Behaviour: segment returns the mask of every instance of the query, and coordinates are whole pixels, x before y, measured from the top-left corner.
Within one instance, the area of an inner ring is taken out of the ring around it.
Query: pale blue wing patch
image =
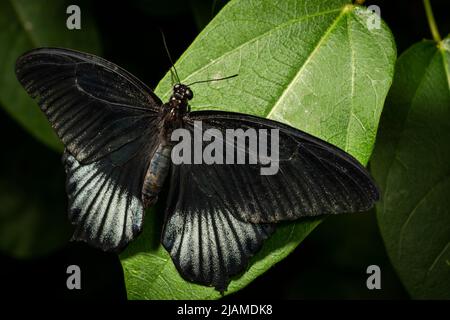
[[[219,205],[215,199],[206,196],[199,199],[199,185],[192,181],[189,175],[180,174],[181,168],[175,165],[174,167],[166,212],[166,220],[162,237],[162,243],[171,256],[174,263],[180,273],[186,280],[207,285],[213,286],[220,291],[225,291],[231,278],[245,270],[251,257],[260,249],[264,241],[271,235],[275,228],[273,224],[254,224],[240,220],[225,206]]]
[[[115,166],[106,159],[85,165],[81,165],[71,154],[66,151],[63,156],[67,177],[66,187],[69,200],[69,216],[71,223],[75,225],[73,240],[81,240],[107,251],[118,250],[127,245],[140,231],[142,227],[144,211],[141,199],[140,188],[140,176],[133,177],[135,165],[132,161],[123,166]]]
[[[179,209],[170,216],[166,223],[163,238],[163,244],[170,254],[181,275],[188,280],[207,285],[213,286],[220,291],[226,290],[231,277],[245,270],[251,257],[259,250],[263,242],[272,232],[273,227],[266,224],[256,224],[240,221],[231,214],[212,209],[195,211],[186,211]]]

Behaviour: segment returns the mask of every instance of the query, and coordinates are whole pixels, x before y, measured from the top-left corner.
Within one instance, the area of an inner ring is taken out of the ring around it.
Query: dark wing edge
[[[19,81],[32,98],[36,98],[41,109],[66,147],[81,163],[85,164],[96,161],[108,154],[140,138],[149,124],[157,118],[159,107],[163,104],[156,95],[138,79],[123,69],[108,61],[97,56],[68,49],[56,48],[40,48],[29,51],[17,59],[16,66],[16,74]]]
[[[232,277],[241,273],[245,270],[251,257],[259,251],[264,241],[274,232],[275,228],[274,224],[253,224],[239,220],[226,208],[215,203],[213,199],[207,198],[197,199],[200,193],[198,186],[182,166],[173,165],[172,169],[170,189],[166,208],[164,228],[161,242],[170,255],[178,271],[185,280],[209,286],[213,286],[221,292],[226,290]]]
[[[57,55],[70,57],[76,61],[78,60],[82,62],[95,64],[109,70],[113,71],[134,85],[136,89],[140,91],[143,104],[143,107],[150,108],[161,105],[162,101],[154,93],[151,89],[135,76],[126,70],[112,62],[109,61],[99,56],[92,54],[71,49],[56,47],[41,47],[39,48],[35,48],[23,53],[16,61],[15,69],[17,74],[23,66],[23,62],[34,55],[44,54],[45,55]]]

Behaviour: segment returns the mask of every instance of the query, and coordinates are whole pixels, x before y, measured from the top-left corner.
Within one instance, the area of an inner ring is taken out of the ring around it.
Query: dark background
[[[374,212],[363,214],[353,214],[328,218],[288,257],[256,280],[246,288],[225,299],[282,298],[357,299],[409,299],[388,259],[379,232]],[[162,44],[159,29],[164,31],[174,61],[181,55],[212,16],[211,12],[219,10],[224,1],[216,1],[215,10],[211,8],[212,1],[136,1],[122,2],[95,2],[88,5],[98,25],[103,52],[102,56],[124,67],[154,88],[170,66]],[[54,252],[35,259],[17,259],[0,252],[0,285],[2,292],[11,298],[70,299],[127,299],[120,261],[116,255],[105,253],[82,244],[68,242]],[[9,192],[5,188],[17,190],[30,199],[38,199],[55,218],[55,226],[69,240],[71,227],[65,222],[66,210],[66,197],[64,191],[64,175],[59,155],[38,142],[1,110],[0,142],[3,150],[0,160],[0,192]],[[399,55],[408,47],[424,38],[431,38],[422,2],[418,0],[387,1],[366,1],[365,5],[377,4],[381,9],[381,15],[393,32],[397,45]],[[449,22],[444,19],[450,8],[448,1],[433,0],[432,4],[442,37],[450,31]],[[69,291],[66,287],[66,267],[71,264],[80,265],[82,272],[82,290]],[[366,267],[372,264],[380,265],[382,275],[382,289],[369,291],[366,287]]]

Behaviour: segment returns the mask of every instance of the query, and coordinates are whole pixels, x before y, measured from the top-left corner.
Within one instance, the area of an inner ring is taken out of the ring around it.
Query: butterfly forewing
[[[18,59],[16,65],[16,73],[19,80],[31,97],[37,98],[39,105],[58,135],[69,151],[80,163],[88,163],[99,159],[109,153],[119,149],[142,136],[147,130],[152,119],[156,117],[162,103],[142,82],[124,70],[110,62],[96,56],[67,49],[46,48],[32,50]]]
[[[226,130],[254,128],[258,133],[262,129],[275,129],[279,131],[278,145],[278,171],[272,175],[261,174],[261,168],[266,165],[260,163],[252,164],[248,162],[244,164],[181,164],[183,172],[191,177],[191,184],[198,184],[199,198],[206,197],[212,199],[216,209],[227,210],[243,221],[258,223],[275,223],[280,221],[297,219],[303,217],[352,212],[362,212],[370,209],[378,198],[378,190],[365,168],[355,159],[341,149],[303,132],[275,121],[247,115],[215,111],[191,112],[184,126],[194,134],[194,121],[201,121],[203,132],[212,128],[221,131],[225,144],[235,144],[235,149],[239,148],[236,140],[226,139]],[[257,152],[253,149],[246,148],[245,153]],[[202,206],[202,201],[192,205]],[[210,142],[203,142],[204,146]]]

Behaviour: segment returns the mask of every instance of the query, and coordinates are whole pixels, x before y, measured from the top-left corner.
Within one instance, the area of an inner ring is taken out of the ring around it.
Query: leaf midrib
[[[210,61],[206,64],[190,73],[187,77],[184,78],[182,82],[185,82],[191,78],[195,75],[206,69],[210,66],[233,53],[249,44],[253,43],[264,37],[269,34],[277,30],[282,29],[290,25],[312,18],[334,13],[340,12],[340,16],[345,11],[345,7],[341,7],[341,8],[324,11],[319,12],[311,15],[307,15],[286,21],[285,23],[280,24],[275,27],[270,29],[267,31],[262,33],[255,37],[250,39],[231,49],[225,52],[219,56]],[[178,61],[177,64],[182,63],[185,59],[187,55],[183,54]],[[171,88],[163,94],[164,98],[170,94],[172,89]]]
[[[445,73],[446,75],[447,83],[449,91],[450,91],[450,74],[449,67],[446,55],[447,50],[442,46],[439,48],[439,52],[440,51],[443,64]],[[448,39],[445,39],[441,41],[445,41]]]
[[[315,56],[322,45],[327,39],[336,26],[340,21],[349,11],[345,10],[346,7],[339,9],[340,13],[330,25],[325,32],[321,37],[311,52],[308,57],[301,66],[297,72],[283,91],[279,98],[275,102],[273,106],[266,116],[269,119],[277,109],[281,103],[284,99],[284,97],[292,91],[292,86],[297,84],[299,77],[301,77],[305,68]]]
[[[423,75],[416,87],[409,103],[407,104],[410,106],[404,119],[401,126],[401,131],[398,138],[395,142],[395,144],[387,171],[385,182],[384,194],[389,194],[389,187],[390,183],[389,182],[391,178],[392,168],[395,162],[397,161],[396,156],[400,142],[403,139],[404,127],[411,113],[412,107],[416,98],[418,92],[422,86],[426,77],[426,75],[437,53],[437,51],[430,59],[427,65],[424,69]],[[384,205],[383,208],[382,215],[385,216],[387,208]]]
[[[353,100],[355,88],[355,51],[352,44],[351,34],[350,20],[348,16],[347,17],[347,33],[350,51],[350,55],[351,77],[351,90],[350,97],[351,95],[350,104],[350,110],[346,130],[347,131],[344,150],[348,152],[349,144],[349,134],[348,134],[350,126],[352,121],[351,120],[351,119],[353,115],[356,119],[356,115],[354,115],[354,102]]]

